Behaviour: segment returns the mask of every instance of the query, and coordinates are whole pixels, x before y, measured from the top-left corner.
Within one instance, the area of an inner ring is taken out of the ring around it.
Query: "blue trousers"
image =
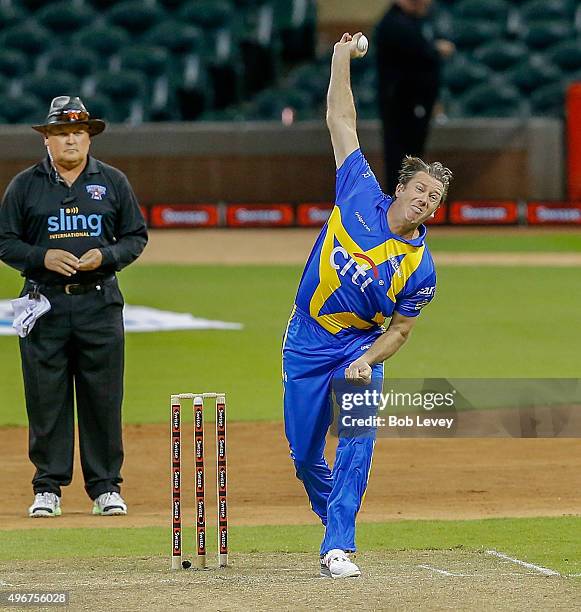
[[[364,353],[380,334],[379,330],[350,332],[346,337],[339,338],[328,332],[309,316],[295,308],[289,322],[283,344],[283,373],[285,433],[289,443],[291,457],[294,462],[297,477],[303,482],[313,510],[319,517],[326,529],[320,550],[322,556],[332,549],[355,551],[355,522],[367,485],[375,440],[375,429],[367,435],[340,436],[333,469],[329,467],[324,457],[325,439],[333,418],[331,392],[334,381],[343,381],[345,368]],[[383,379],[383,363],[373,366],[373,379]]]

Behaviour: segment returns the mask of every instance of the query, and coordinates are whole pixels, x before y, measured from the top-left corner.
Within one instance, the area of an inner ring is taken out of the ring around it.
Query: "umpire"
[[[19,339],[29,426],[29,457],[37,469],[32,482],[35,496],[29,511],[30,517],[53,517],[61,514],[61,488],[72,481],[74,447],[74,397],[76,401],[82,469],[87,493],[93,501],[93,515],[127,514],[127,506],[120,494],[120,471],[123,459],[121,412],[124,360],[123,299],[114,273],[131,263],[141,254],[147,242],[146,225],[131,187],[124,173],[88,155],[92,138],[106,129],[104,121],[92,118],[79,97],[60,96],[52,100],[46,123],[32,127],[43,135],[48,154],[44,160],[18,174],[9,184],[0,208],[0,259],[20,271],[26,280],[21,296],[45,296],[51,304],[51,311],[40,317],[28,335]]]

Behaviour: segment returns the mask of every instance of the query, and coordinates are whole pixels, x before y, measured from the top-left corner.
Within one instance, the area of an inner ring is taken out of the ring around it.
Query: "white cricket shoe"
[[[29,517],[33,518],[42,517],[52,517],[61,515],[60,499],[56,494],[48,492],[35,494],[33,504],[29,507],[28,512]]]
[[[338,549],[333,549],[321,558],[321,566],[320,575],[323,577],[338,579],[352,577],[359,577],[361,572],[357,565],[350,560],[347,553],[345,551]]]
[[[127,505],[119,493],[115,492],[107,492],[97,497],[94,501],[92,512],[95,515],[107,516],[122,515],[127,515]]]

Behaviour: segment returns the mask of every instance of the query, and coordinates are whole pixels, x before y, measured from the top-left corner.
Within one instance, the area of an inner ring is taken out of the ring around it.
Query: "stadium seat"
[[[196,26],[203,34],[204,44],[199,50],[208,62],[224,65],[236,57],[238,52],[235,34],[237,30],[235,22],[235,14],[232,7],[229,3],[218,0],[201,0],[195,3],[185,3],[178,13],[180,19],[185,23]]]
[[[99,72],[94,76],[95,82],[95,91],[110,98],[114,104],[143,97],[146,90],[146,79],[140,72],[125,70],[121,70],[116,72],[104,71]]]
[[[163,7],[169,11],[173,11],[180,8],[183,4],[185,0],[159,0],[159,2]]]
[[[430,25],[431,33],[435,39],[441,38],[446,39],[451,39],[453,34],[453,16],[451,8],[447,4],[440,2],[435,2],[432,6],[430,12]]]
[[[87,49],[99,54],[102,58],[106,58],[115,53],[121,48],[129,44],[130,38],[126,31],[121,28],[110,25],[101,25],[99,26],[89,26],[81,30],[73,36],[73,41],[76,46]]]
[[[6,94],[10,84],[10,80],[6,77],[0,74],[0,94]]]
[[[581,70],[581,40],[578,38],[561,42],[547,50],[547,57],[551,60],[564,71],[568,72]]]
[[[274,21],[279,32],[282,45],[282,60],[287,63],[296,63],[313,59],[316,51],[316,42],[317,6],[315,0],[271,0],[274,7]]]
[[[62,71],[52,71],[49,78],[46,74],[40,74],[28,75],[22,79],[22,88],[25,93],[35,96],[48,105],[53,98],[62,95],[79,95],[80,89],[80,80],[70,73]]]
[[[540,22],[558,20],[570,20],[574,15],[575,8],[577,4],[575,0],[532,0],[523,4],[520,10],[520,19],[523,24],[529,24],[533,22]]]
[[[241,58],[244,69],[244,90],[247,97],[272,84],[280,73],[281,69],[281,44],[275,28],[273,4],[263,2],[248,6],[241,21],[236,25],[239,29],[238,34]]]
[[[178,13],[179,19],[187,23],[190,23],[209,30],[214,30],[227,27],[233,27],[234,12],[229,2],[221,0],[199,0],[196,2],[184,2]]]
[[[554,64],[541,54],[535,54],[513,67],[507,75],[510,82],[517,87],[522,92],[527,94],[547,84],[553,83],[562,79],[562,71]]]
[[[502,71],[508,69],[524,59],[528,54],[528,47],[521,42],[510,42],[503,40],[496,40],[483,44],[474,51],[474,59],[483,64],[496,71]]]
[[[93,22],[95,18],[95,12],[85,4],[78,4],[67,0],[53,3],[51,2],[36,12],[35,17],[40,24],[48,29],[61,35],[78,29]]]
[[[164,20],[164,21],[146,32],[142,38],[143,43],[161,47],[167,49],[173,53],[179,55],[199,52],[203,44],[203,36],[200,29],[191,25],[171,20]]]
[[[119,54],[120,65],[122,69],[129,70],[134,70],[146,74],[149,78],[159,76],[167,72],[170,59],[168,51],[162,47],[146,45],[133,45],[122,49]]]
[[[180,19],[203,33],[203,42],[198,51],[208,68],[208,78],[214,107],[222,109],[240,100],[243,68],[237,36],[239,21],[231,3],[218,0],[201,0],[195,3],[184,3],[178,14]],[[192,102],[198,109],[189,118],[196,118],[207,107],[207,100],[202,101],[196,87],[188,92],[188,87],[180,87],[179,92],[180,99],[184,105],[189,96],[193,96]],[[262,71],[260,65],[256,64],[253,68],[258,72]]]
[[[37,62],[37,70],[40,72],[51,72],[54,70],[63,70],[82,78],[93,73],[100,68],[102,62],[99,56],[93,51],[79,47],[58,47],[42,55]]]
[[[28,54],[33,55],[43,52],[51,43],[51,38],[47,30],[31,20],[27,20],[14,26],[1,31],[0,34],[0,48],[7,48],[20,50]]]
[[[534,116],[552,116],[563,117],[564,113],[565,95],[566,85],[564,81],[560,81],[544,86],[534,91],[530,97],[531,113]]]
[[[114,6],[114,5],[119,4],[119,0],[90,0],[90,2],[96,10],[102,12],[107,10]],[[87,1],[89,0],[84,0]]]
[[[95,75],[87,88],[88,93],[87,98],[95,94],[101,94],[111,99],[111,110],[114,114],[113,122],[133,121],[138,122],[144,119],[146,112],[146,79],[140,72],[124,70],[119,72],[101,71]]]
[[[453,32],[452,39],[458,48],[468,50],[473,49],[484,43],[501,38],[506,30],[506,25],[495,22],[479,20],[455,19],[453,23]]]
[[[213,104],[211,83],[207,68],[200,55],[188,55],[175,65],[170,78],[171,91],[175,93],[176,105],[183,120],[194,120],[211,108]]]
[[[573,37],[574,34],[572,22],[563,20],[559,21],[536,22],[530,23],[523,32],[522,38],[530,48],[540,50],[545,49],[562,41]]]
[[[454,14],[463,19],[487,20],[501,23],[506,21],[509,13],[510,5],[504,0],[462,0],[454,5]]]
[[[46,116],[47,103],[40,100],[31,95],[27,96],[0,95],[0,106],[2,117],[7,123],[14,124],[25,124],[29,125],[42,122]]]
[[[260,93],[252,102],[248,111],[248,115],[250,119],[259,120],[272,120],[281,121],[283,110],[289,108],[293,110],[295,114],[295,120],[307,119],[312,117],[312,99],[307,93],[290,90],[268,89]]]
[[[316,64],[306,64],[295,69],[288,77],[286,83],[289,88],[294,88],[298,90],[308,92],[312,97],[316,104],[322,103],[325,99],[328,86],[328,71]]]
[[[46,0],[17,0],[17,3],[23,5],[27,9],[32,12],[42,8],[47,4]]]
[[[107,19],[112,23],[123,28],[133,34],[141,34],[164,19],[165,11],[158,5],[154,3],[147,3],[140,0],[126,0],[126,1],[115,3],[107,13]]]
[[[375,71],[369,71],[365,77],[361,79],[356,90],[355,94],[357,113],[358,117],[364,120],[369,119],[376,119],[379,114],[377,95],[377,90],[376,75]],[[321,116],[324,117],[324,112],[321,110]]]
[[[27,55],[21,51],[10,49],[0,49],[0,74],[4,75],[11,78],[15,78],[23,76],[29,70],[29,60]]]
[[[209,65],[208,69],[212,85],[213,99],[213,104],[214,108],[219,110],[224,109],[229,106],[240,102],[243,94],[243,68],[240,62],[233,59],[230,62],[221,64],[213,64]]]
[[[107,121],[114,122],[114,112],[112,108],[113,106],[111,100],[106,96],[102,94],[93,94],[92,96],[83,96],[83,101],[92,118],[101,118]]]
[[[443,75],[443,81],[446,87],[454,94],[460,94],[477,85],[484,82],[490,78],[492,73],[486,65],[470,60],[466,56],[458,54],[445,64]]]
[[[13,26],[24,19],[27,13],[17,4],[9,3],[0,3],[0,29]]]
[[[496,79],[476,86],[471,89],[461,98],[460,102],[465,116],[486,117],[515,117],[522,116],[525,112],[525,106],[521,97],[517,89],[513,86],[499,79]]]

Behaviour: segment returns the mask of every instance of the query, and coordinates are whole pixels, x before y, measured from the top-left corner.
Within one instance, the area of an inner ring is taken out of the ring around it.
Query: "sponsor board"
[[[527,207],[527,222],[532,225],[566,224],[581,225],[581,202],[530,202]]]
[[[517,224],[518,218],[518,207],[516,201],[457,201],[451,203],[449,209],[449,216],[451,224],[467,224],[490,225]]]
[[[284,227],[293,225],[294,221],[294,210],[291,204],[268,204],[264,205],[256,204],[231,204],[227,206],[226,215],[226,222],[229,227]]]
[[[206,227],[214,227],[219,225],[219,214],[217,205],[213,204],[177,204],[173,205],[163,204],[159,204],[151,207],[149,213],[149,225],[153,228],[183,228]]]
[[[573,200],[581,200],[581,83],[574,83],[569,86],[566,99],[566,115],[567,119],[566,123],[567,171],[567,177],[568,197]]]
[[[300,203],[297,208],[297,225],[304,227],[320,227],[324,225],[328,218],[334,205],[330,203]]]

